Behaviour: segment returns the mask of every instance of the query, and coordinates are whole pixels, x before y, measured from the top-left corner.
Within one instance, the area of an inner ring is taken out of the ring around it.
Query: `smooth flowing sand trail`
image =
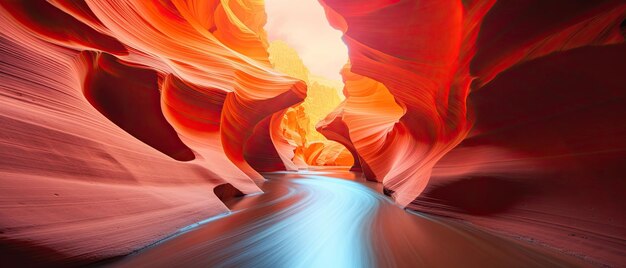
[[[114,267],[541,267],[576,266],[580,264],[567,257],[555,255],[531,248],[518,242],[495,236],[457,221],[435,218],[404,210],[378,191],[379,184],[364,182],[353,173],[333,171],[307,171],[295,173],[269,173],[264,175],[269,179],[262,187],[265,193],[233,200],[229,205],[233,212],[227,215],[218,216],[203,224],[187,228],[182,233],[136,253],[109,264]]]

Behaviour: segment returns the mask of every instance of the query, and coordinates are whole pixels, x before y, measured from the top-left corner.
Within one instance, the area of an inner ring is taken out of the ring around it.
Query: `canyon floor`
[[[345,171],[329,170],[269,173],[263,175],[268,179],[262,187],[265,193],[231,200],[228,204],[233,212],[217,216],[182,230],[166,239],[133,254],[105,263],[95,264],[113,267],[547,267],[586,266],[575,258],[562,255],[519,241],[499,236],[453,219],[440,218],[402,209],[381,193],[380,184],[364,181],[358,174]]]

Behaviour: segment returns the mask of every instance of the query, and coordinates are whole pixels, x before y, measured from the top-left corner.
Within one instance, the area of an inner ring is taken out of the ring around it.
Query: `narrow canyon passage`
[[[232,212],[133,254],[111,263],[111,267],[540,267],[565,267],[579,264],[564,256],[554,257],[510,240],[504,239],[474,228],[467,224],[405,211],[375,189],[380,185],[362,180],[359,174],[328,169],[319,171],[277,172],[264,174],[269,179],[263,186],[264,193],[234,200],[229,204]]]
[[[0,0],[0,267],[77,267],[85,265],[128,267],[534,267],[573,266],[626,267],[626,1],[464,0],[421,1],[417,0],[58,0],[36,1]]]

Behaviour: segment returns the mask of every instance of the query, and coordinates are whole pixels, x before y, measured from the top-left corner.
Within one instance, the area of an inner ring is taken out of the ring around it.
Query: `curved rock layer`
[[[314,116],[307,110],[307,106],[303,105],[288,109],[285,113],[281,123],[282,134],[282,138],[288,142],[293,155],[290,154],[292,160],[297,168],[306,168],[309,166],[333,166],[352,167],[355,163],[354,156],[354,152],[347,148],[346,144],[325,138],[321,139],[316,138],[317,135],[321,135],[317,130],[313,130],[311,121]],[[311,90],[316,90],[314,86]]]
[[[285,111],[280,127],[272,131],[275,135],[279,133],[282,138],[272,138],[276,145],[287,143],[292,147],[282,146],[278,153],[282,158],[286,158],[298,168],[305,168],[309,166],[352,166],[354,162],[353,157],[354,153],[345,148],[343,144],[329,140],[316,130],[315,125],[340,104],[341,100],[339,90],[344,86],[338,81],[334,81],[311,74],[298,55],[296,51],[283,41],[272,41],[268,49],[270,63],[275,69],[293,77],[300,79],[308,85],[307,96],[302,103]],[[269,157],[264,153],[259,151],[249,157]]]
[[[489,7],[489,3],[479,3],[467,10],[460,1],[438,1],[434,3],[419,1],[373,1],[365,6],[359,1],[323,1],[330,21],[342,31],[350,52],[351,72],[374,80],[382,84],[392,94],[395,101],[404,111],[395,125],[386,120],[378,124],[373,121],[362,121],[362,128],[371,127],[371,131],[360,131],[360,145],[351,137],[360,156],[369,166],[376,179],[382,181],[387,190],[400,205],[408,205],[427,185],[432,168],[441,157],[455,146],[465,137],[471,125],[468,119],[465,100],[469,91],[470,76],[468,60],[472,54],[471,46],[476,36],[478,19]],[[356,132],[355,126],[349,131]]]
[[[383,181],[374,173],[374,169],[380,174],[383,162],[373,160],[377,155],[385,153],[387,138],[395,125],[404,112],[384,85],[372,79],[352,73],[348,63],[342,71],[345,85],[344,92],[346,99],[339,108],[325,118],[317,127],[319,131],[328,137],[344,145],[354,155],[356,160],[353,169],[362,171],[367,179],[375,181]],[[368,159],[374,165],[373,170]]]
[[[462,219],[513,236],[581,257],[592,263],[619,266],[625,263],[626,236],[624,162],[626,152],[623,120],[626,104],[624,87],[626,83],[623,24],[626,17],[626,5],[621,1],[437,1],[382,0],[369,2],[324,0],[327,15],[334,26],[344,31],[344,39],[349,48],[352,67],[344,75],[347,91],[351,91],[352,73],[382,83],[403,111],[395,125],[390,121],[368,120],[369,114],[356,110],[347,110],[352,99],[360,96],[347,95],[346,104],[320,125],[320,131],[330,138],[352,146],[361,161],[371,168],[368,178],[382,181],[386,190],[397,202],[410,208]],[[346,121],[347,115],[355,117]]]
[[[277,156],[250,162],[244,157],[260,150],[274,156],[278,155],[272,140],[256,136],[272,134],[279,141],[280,133],[272,130],[272,118],[283,115],[284,109],[303,101],[307,88],[303,82],[276,72],[270,66],[264,29],[265,17],[263,1],[107,1],[103,0],[77,1],[0,1],[0,112],[3,129],[0,140],[0,247],[16,261],[25,260],[29,262],[79,264],[129,253],[165,237],[190,224],[229,210],[220,200],[261,191],[255,183],[264,180],[251,165],[280,171],[293,164]]]
[[[624,173],[626,165],[626,126],[622,123],[626,113],[626,79],[622,74],[626,67],[626,44],[599,47],[586,47],[551,55],[516,66],[502,73],[483,88],[469,96],[476,113],[476,124],[471,135],[441,160],[435,167],[431,182],[422,195],[408,206],[413,209],[468,220],[478,225],[501,231],[532,242],[546,245],[570,254],[583,257],[592,263],[619,266],[626,262],[626,203]]]
[[[595,264],[619,266],[626,263],[625,180],[626,130],[622,122],[626,113],[624,25],[626,6],[622,1],[551,1],[529,0],[501,1],[321,0],[330,22],[342,31],[350,52],[350,63],[343,72],[346,100],[316,128],[333,141],[306,143],[299,108],[306,94],[306,79],[272,70],[264,28],[263,0],[80,1],[0,1],[0,122],[0,249],[15,261],[79,264],[132,252],[207,217],[229,211],[221,201],[260,191],[256,184],[264,181],[258,171],[292,169],[312,164],[351,165],[352,155],[368,179],[383,182],[385,192],[405,207],[469,221],[476,225],[575,255]]]

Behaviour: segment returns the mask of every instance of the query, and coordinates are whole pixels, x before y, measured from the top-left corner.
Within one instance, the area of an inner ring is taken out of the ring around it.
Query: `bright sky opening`
[[[267,15],[267,23],[264,28],[268,33],[270,41],[277,40],[281,40],[285,42],[295,49],[311,73],[317,75],[333,80],[342,80],[340,73],[341,68],[348,62],[348,50],[342,39],[342,32],[331,27],[327,19],[323,8],[317,0],[265,0],[266,11]]]

